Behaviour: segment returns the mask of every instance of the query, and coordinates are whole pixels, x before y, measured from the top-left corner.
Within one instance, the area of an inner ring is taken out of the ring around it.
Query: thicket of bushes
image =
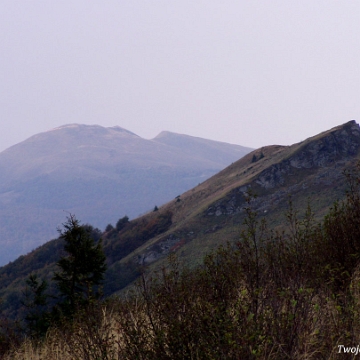
[[[8,358],[17,359],[178,359],[331,359],[344,358],[344,353],[339,353],[339,344],[348,347],[357,346],[360,341],[360,211],[359,181],[355,174],[347,173],[350,189],[345,202],[335,204],[321,224],[315,224],[310,206],[301,218],[293,208],[290,200],[286,216],[287,231],[268,230],[265,222],[258,222],[256,214],[251,208],[251,196],[247,200],[245,228],[236,246],[229,244],[206,256],[202,266],[192,271],[181,267],[172,255],[169,260],[169,267],[154,275],[143,274],[136,289],[124,299],[108,300],[100,305],[92,304],[78,313],[74,321],[50,330],[43,343],[26,342],[12,351]]]

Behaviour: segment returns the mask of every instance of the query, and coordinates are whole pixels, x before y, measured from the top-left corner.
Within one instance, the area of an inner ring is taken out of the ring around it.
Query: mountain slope
[[[177,140],[185,135],[171,134],[172,140],[164,143],[155,139],[147,140],[119,127],[106,128],[97,126],[70,124],[34,136],[0,153],[0,227],[2,251],[0,258],[0,265],[30,250],[56,236],[56,230],[70,213],[75,214],[80,220],[102,228],[126,214],[132,218],[169,200],[206,179],[250,151],[244,147],[186,136],[187,144],[180,145]],[[196,147],[198,153],[194,155],[188,150]],[[214,152],[218,153],[219,157],[214,157]],[[172,147],[172,142],[179,144]]]
[[[309,200],[316,217],[321,217],[335,200],[344,198],[347,183],[342,171],[351,169],[360,159],[360,129],[354,120],[291,146],[269,146],[253,151],[214,176],[162,206],[156,211],[151,212],[127,223],[120,228],[103,233],[104,248],[108,261],[108,271],[104,289],[107,296],[122,289],[138,276],[138,266],[145,266],[152,270],[163,266],[169,253],[176,252],[181,261],[191,265],[198,264],[205,253],[218,245],[238,240],[244,219],[247,194],[250,190],[258,196],[252,202],[252,208],[258,212],[260,218],[265,218],[271,228],[282,228],[284,221],[284,214],[288,206],[289,195],[291,195],[294,206],[302,214]],[[0,297],[5,296],[5,305],[18,303],[21,296],[20,285],[31,271],[37,271],[41,276],[49,278],[61,253],[61,243],[57,239],[42,246],[35,251],[0,269]]]
[[[189,156],[193,159],[200,158],[208,158],[217,163],[229,163],[229,159],[233,158],[234,154],[234,150],[238,152],[237,160],[244,156],[243,148],[239,147],[236,150],[233,145],[228,143],[211,141],[201,138],[189,136],[188,135],[172,133],[167,131],[163,131],[157,136],[153,140],[159,143],[167,145],[182,151],[185,154]]]
[[[181,201],[168,203],[161,210],[174,212],[172,230],[165,235],[152,240],[152,244],[147,243],[124,261],[131,259],[140,263],[153,263],[155,259],[163,258],[169,251],[158,250],[172,237],[174,245],[182,249],[181,254],[193,262],[197,258],[201,258],[206,251],[225,240],[234,241],[239,237],[240,229],[243,222],[246,193],[250,190],[258,197],[251,203],[260,216],[266,217],[271,226],[278,226],[283,221],[290,194],[295,206],[302,210],[306,208],[308,200],[318,217],[322,216],[334,201],[344,197],[347,184],[342,171],[352,168],[359,159],[360,135],[359,127],[353,120],[345,124],[329,130],[292,146],[269,146],[253,151],[211,178],[193,189],[181,195]]]

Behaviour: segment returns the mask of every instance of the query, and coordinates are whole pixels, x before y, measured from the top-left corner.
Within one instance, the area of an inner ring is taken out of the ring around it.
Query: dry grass
[[[158,351],[156,342],[157,338],[156,327],[161,325],[158,318],[151,320],[156,322],[155,327],[151,325],[150,318],[143,305],[136,308],[129,308],[126,318],[124,320],[124,308],[108,314],[103,311],[103,319],[97,325],[97,334],[101,334],[101,340],[78,323],[65,335],[63,330],[53,329],[49,331],[45,339],[41,342],[32,341],[27,338],[19,348],[15,349],[2,358],[6,360],[83,360],[148,359],[155,359]],[[276,340],[276,333],[272,334],[274,342],[266,341],[268,334],[257,335],[256,340],[249,350],[248,355],[244,357],[244,350],[239,349],[239,357],[235,356],[237,350],[229,353],[229,357],[218,357],[226,359],[240,359],[253,358],[266,360],[291,359],[303,360],[318,359],[344,359],[344,354],[338,354],[338,345],[343,343],[347,346],[356,345],[359,340],[359,325],[355,325],[352,331],[355,336],[350,340],[344,330],[344,320],[338,305],[336,301],[318,295],[312,299],[311,308],[303,315],[299,330],[296,334],[296,344],[289,355],[288,344]],[[250,303],[250,299],[244,290],[239,290],[236,297],[228,311],[235,325],[238,320],[239,312],[243,310],[242,306]],[[288,317],[290,311],[288,302],[283,302],[280,314],[277,319],[279,323]],[[196,351],[198,343],[194,342],[187,345],[193,349],[193,359],[202,359],[213,358]],[[164,359],[188,359],[187,355],[174,357],[169,349],[164,345]],[[359,275],[353,278],[357,304],[359,300]],[[199,312],[206,311],[202,299],[198,299],[198,303],[194,304]],[[242,326],[239,326],[239,332],[244,331],[243,335],[248,335]],[[165,330],[163,334],[164,338],[170,335]],[[217,342],[214,337],[213,344],[215,350]],[[315,303],[322,303],[322,307],[318,308]],[[265,320],[263,326],[268,327]],[[267,309],[264,313],[271,311],[271,309]],[[358,320],[357,313],[354,320]],[[213,350],[208,352],[214,354]]]

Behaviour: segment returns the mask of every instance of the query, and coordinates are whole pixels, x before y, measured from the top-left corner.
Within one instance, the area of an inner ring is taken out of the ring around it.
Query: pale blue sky
[[[360,1],[307,0],[187,1],[64,0],[60,1],[38,0],[1,0],[0,5],[0,151],[37,133],[68,123],[98,124],[105,126],[119,125],[145,138],[151,138],[165,130],[254,147],[272,144],[290,144],[352,119],[360,120]]]

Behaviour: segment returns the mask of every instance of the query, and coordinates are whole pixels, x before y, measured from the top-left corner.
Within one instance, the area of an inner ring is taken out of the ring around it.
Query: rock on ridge
[[[283,185],[285,181],[284,176],[292,171],[292,168],[299,169],[307,169],[325,167],[329,166],[340,159],[346,159],[355,155],[359,149],[360,143],[360,129],[358,124],[353,120],[341,126],[330,130],[315,137],[309,139],[299,144],[300,148],[296,150],[294,154],[280,163],[276,164],[265,170],[258,176],[256,183],[267,189],[275,187],[279,185]]]

